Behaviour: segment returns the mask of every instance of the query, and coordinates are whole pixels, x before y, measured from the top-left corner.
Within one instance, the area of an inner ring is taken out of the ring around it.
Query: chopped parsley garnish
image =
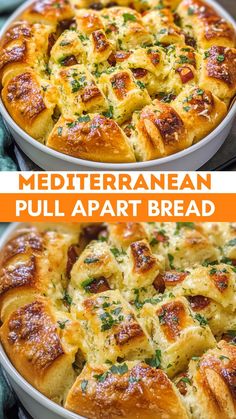
[[[57,321],[58,324],[60,329],[63,329],[61,330],[65,329],[65,326],[68,321],[69,320],[64,320],[66,321]]]
[[[78,36],[79,38],[82,42],[86,40],[88,38],[82,34],[79,34]]]
[[[154,10],[160,10],[166,7],[163,3],[163,2],[164,1],[160,0],[160,2],[156,7],[155,5]]]
[[[65,63],[68,57],[69,56],[63,56],[58,59],[58,63],[63,66],[64,66]]]
[[[224,269],[217,269],[213,267],[209,272],[210,275],[212,275],[224,273],[228,273],[227,269],[223,268]]]
[[[132,383],[130,384],[137,382],[141,381],[140,380],[140,378],[134,376],[130,376],[129,379],[129,383]]]
[[[127,21],[131,21],[135,22],[137,20],[135,15],[128,13],[124,13],[123,15],[124,23],[129,22]]]
[[[66,46],[70,44],[71,42],[70,41],[62,40],[59,45],[62,46]]]
[[[114,247],[112,248],[110,248],[110,250],[114,256],[116,258],[120,258],[121,256],[127,254],[122,250],[117,249],[119,248]]]
[[[72,128],[76,126],[76,121],[71,121],[73,122],[70,122],[66,124],[68,128]]]
[[[165,103],[169,103],[175,99],[175,95],[172,93],[164,94],[166,93],[160,93],[160,101],[164,102]]]
[[[214,260],[216,261],[212,261],[206,260],[202,263],[202,266],[206,267],[214,265],[217,265],[218,263],[218,261]]]
[[[145,359],[145,362],[149,365],[154,368],[159,368],[161,364],[161,350],[157,349],[159,350],[156,350],[155,355],[154,357]]]
[[[165,324],[166,321],[165,318],[166,313],[165,308],[162,313],[158,315],[159,321],[161,325]]]
[[[111,313],[115,315],[116,316],[118,316],[120,313],[122,309],[121,307],[118,307],[114,309],[114,311],[113,309]]]
[[[204,54],[204,59],[206,59],[210,57],[210,52],[209,51],[205,51]]]
[[[82,380],[81,383],[81,387],[82,393],[86,393],[88,384],[88,380]]]
[[[236,337],[236,330],[228,330],[226,333],[227,335],[233,338]]]
[[[90,264],[95,263],[99,261],[99,258],[93,257],[88,257],[84,259],[84,263],[86,264]]]
[[[199,322],[201,326],[206,326],[208,323],[207,319],[205,317],[198,313],[198,314],[195,315],[195,319]]]
[[[165,34],[169,31],[168,30],[167,28],[164,28],[160,30],[159,33],[160,34]]]
[[[189,63],[190,61],[188,57],[184,55],[180,55],[179,58],[179,60],[180,58],[179,63],[183,64],[184,63]]]

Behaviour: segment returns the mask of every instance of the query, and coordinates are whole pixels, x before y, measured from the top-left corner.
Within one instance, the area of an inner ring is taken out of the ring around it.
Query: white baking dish
[[[8,113],[1,100],[0,103],[0,111],[9,129],[18,145],[29,158],[39,166],[46,170],[81,170],[139,170],[196,170],[208,161],[218,150],[222,145],[227,137],[232,127],[236,113],[236,101],[225,118],[219,126],[205,138],[198,143],[189,148],[167,157],[145,162],[127,163],[122,164],[102,163],[85,160],[69,156],[53,150],[41,144],[23,131],[14,121]],[[29,0],[19,7],[7,21],[0,33],[0,39],[10,25],[34,0]],[[230,22],[236,27],[234,19],[214,0],[204,0],[216,9],[221,16]]]
[[[7,356],[1,344],[0,345],[0,361],[2,368],[3,368],[10,383],[17,395],[20,400],[33,419],[58,419],[62,418],[71,419],[84,419],[83,417],[73,413],[67,410],[53,402],[39,392],[32,386],[19,374],[10,361]],[[6,230],[0,238],[0,251],[4,245],[9,239],[18,227],[24,225],[19,223],[12,223]]]

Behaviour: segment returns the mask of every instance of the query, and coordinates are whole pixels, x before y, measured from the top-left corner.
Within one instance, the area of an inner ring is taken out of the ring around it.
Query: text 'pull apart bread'
[[[235,391],[236,363],[236,225],[232,223],[194,223],[190,222],[142,223],[129,223],[41,224],[27,225],[17,229],[3,247],[0,257],[0,299],[1,319],[0,338],[7,356],[18,371],[30,384],[49,398],[69,410],[89,419],[116,419],[120,418],[141,419],[188,419],[231,419],[236,417],[236,395]]]
[[[1,96],[6,109],[17,124],[28,134],[40,142],[57,151],[80,159],[109,163],[130,163],[161,158],[183,150],[203,139],[219,125],[224,118],[236,93],[236,37],[234,27],[217,13],[214,8],[201,0],[136,0],[132,1],[119,0],[115,3],[104,0],[95,3],[91,0],[35,0],[6,31],[0,43],[0,74]]]

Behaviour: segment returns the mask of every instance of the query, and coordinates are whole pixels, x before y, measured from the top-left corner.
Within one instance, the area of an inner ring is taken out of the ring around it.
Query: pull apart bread
[[[89,419],[169,419],[232,419],[236,417],[236,225],[228,223],[178,223],[59,224],[46,224],[30,225],[16,231],[2,249],[0,267],[0,301],[1,319],[0,338],[7,355],[20,374],[33,386],[49,398],[69,410]]]
[[[201,0],[136,0],[132,1],[118,0],[114,3],[107,0],[96,2],[92,0],[37,0],[9,27],[0,43],[0,77],[2,100],[9,113],[15,121],[26,133],[54,150],[79,158],[100,162],[125,163],[150,160],[170,155],[184,149],[201,140],[217,127],[226,115],[231,101],[236,92],[236,37],[234,28],[209,5]]]

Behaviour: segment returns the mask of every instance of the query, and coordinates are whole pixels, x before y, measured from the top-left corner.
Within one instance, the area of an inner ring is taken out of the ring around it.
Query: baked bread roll
[[[40,22],[52,25],[52,26],[57,27],[58,24],[63,23],[65,24],[65,20],[70,22],[74,15],[73,10],[68,0],[37,0],[22,14],[22,18],[32,23],[36,22]]]
[[[173,298],[167,296],[162,301],[156,304],[145,303],[140,313],[144,325],[154,344],[155,349],[161,351],[161,366],[170,377],[172,377],[186,368],[190,359],[195,355],[197,356],[207,349],[215,346],[216,342],[212,333],[208,325],[203,325],[192,312],[187,300],[182,297]]]
[[[217,348],[208,351],[200,359],[195,359],[190,362],[187,380],[185,380],[186,385],[184,398],[186,401],[193,418],[203,417],[207,419],[214,417],[227,418],[227,419],[235,417],[235,388],[234,383],[236,366],[235,361],[236,349],[234,345],[222,341],[218,343]]]
[[[47,71],[47,62],[49,57],[50,49],[55,39],[56,35],[53,27],[39,23],[30,24],[28,21],[20,21],[12,24],[12,26],[6,31],[5,36],[1,41],[0,60],[0,81],[3,86],[12,78],[17,75],[32,68],[43,78],[48,78]],[[35,57],[37,57],[37,62],[35,61]]]
[[[133,152],[126,136],[115,121],[99,114],[89,114],[87,115],[82,115],[77,119],[69,118],[67,119],[61,116],[57,123],[54,127],[48,138],[47,143],[48,146],[63,153],[84,159],[88,159],[96,161],[120,163],[125,162],[134,162],[135,160]]]
[[[75,383],[68,395],[65,407],[76,413],[84,415],[92,419],[110,418],[114,418],[124,417],[128,419],[152,419],[162,417],[185,419],[189,418],[180,396],[171,382],[163,371],[155,369],[144,363],[130,362],[126,362],[128,363],[113,365],[110,371],[107,366],[101,366],[97,368],[89,365],[85,367],[82,373]]]
[[[200,0],[150,0],[129,2],[125,0],[119,0],[114,4],[106,0],[95,2],[91,0],[36,0],[5,33],[0,43],[0,79],[2,86],[1,95],[7,110],[18,125],[34,138],[59,152],[87,160],[110,163],[128,163],[162,158],[185,149],[198,142],[217,127],[225,116],[236,91],[235,60],[236,38],[234,28],[220,16],[212,7]],[[21,82],[30,85],[22,94],[16,84],[15,78],[30,73],[35,80]],[[18,94],[10,104],[6,91],[8,87]],[[81,125],[76,122],[96,121],[91,132],[91,124]],[[37,89],[36,101],[32,101],[33,88]]]
[[[222,264],[218,265],[210,266],[207,267],[201,266],[181,274],[175,276],[175,272],[173,276],[164,274],[164,278],[163,279],[168,290],[174,290],[175,295],[183,295],[187,296],[200,295],[211,299],[217,303],[223,306],[224,309],[229,311],[234,312],[236,308],[235,286],[236,280],[234,269],[229,265]]]
[[[1,340],[10,359],[18,370],[27,381],[48,397],[58,403],[63,401],[64,393],[72,384],[75,378],[75,373],[72,366],[78,347],[74,342],[74,333],[80,334],[80,328],[79,324],[73,324],[72,320],[63,313],[57,313],[47,301],[43,299],[39,299],[29,304],[22,306],[11,314],[6,320],[0,331]]]
[[[111,290],[102,292],[83,301],[82,310],[77,312],[77,318],[85,322],[85,327],[87,331],[86,335],[87,339],[84,343],[84,351],[87,352],[87,358],[90,363],[99,365],[107,362],[113,363],[120,359],[135,360],[150,356],[154,354],[154,350],[145,331],[139,323],[132,308],[124,299],[118,290]]]
[[[48,81],[40,78],[35,72],[29,70],[16,76],[8,81],[5,85],[2,91],[2,97],[4,104],[9,112],[13,115],[15,120],[21,128],[25,130],[30,135],[38,139],[38,141],[43,142],[53,128],[53,113],[56,105],[55,100],[55,96],[56,92],[55,87],[48,83]]]
[[[41,233],[33,228],[26,228],[18,232],[6,245],[1,255],[0,290],[1,318],[4,318],[10,311],[14,310],[24,303],[31,302],[35,297],[35,295],[46,295],[53,299],[54,302],[60,302],[64,296],[64,290],[67,280],[66,267],[69,247],[78,241],[78,235],[73,232],[65,232],[49,231],[45,230]]]
[[[204,58],[202,58],[200,78],[199,85],[205,88],[209,89],[219,98],[224,101],[228,104],[231,99],[235,94],[236,66],[236,49],[218,46],[214,46],[205,52]]]
[[[85,65],[75,65],[73,66],[59,70],[55,75],[54,82],[58,90],[58,105],[64,117],[70,118],[70,115],[82,115],[86,112],[105,112],[110,108],[104,95],[97,85],[95,80],[92,76],[86,69]]]
[[[177,8],[177,12],[181,18],[185,30],[194,36],[200,48],[206,49],[212,46],[235,47],[235,31],[231,24],[221,17],[212,7],[201,0],[183,0]]]

